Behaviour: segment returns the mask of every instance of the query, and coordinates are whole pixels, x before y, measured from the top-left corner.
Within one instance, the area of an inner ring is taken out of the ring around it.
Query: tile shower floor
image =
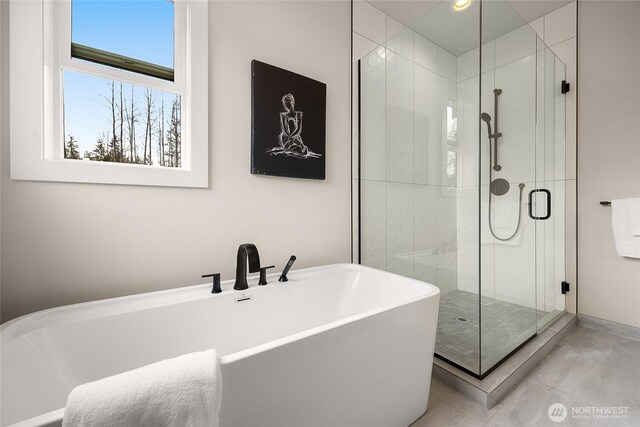
[[[427,413],[409,427],[459,427],[498,426],[511,427],[544,426],[640,426],[640,342],[585,328],[579,326],[564,342],[545,358],[539,366],[501,401],[491,409],[467,397],[435,378],[432,380]],[[560,422],[552,422],[548,415],[549,407],[558,402],[567,408],[567,418]],[[601,412],[612,407],[619,407],[624,414],[617,416],[590,416],[583,414],[590,408],[602,408]],[[573,410],[583,415],[572,415]]]
[[[474,372],[478,372],[479,356],[479,336],[478,295],[460,290],[454,290],[441,295],[439,310],[436,344],[436,353],[461,366]],[[482,368],[486,369],[497,363],[526,340],[536,333],[538,321],[542,320],[548,313],[520,305],[482,296]]]

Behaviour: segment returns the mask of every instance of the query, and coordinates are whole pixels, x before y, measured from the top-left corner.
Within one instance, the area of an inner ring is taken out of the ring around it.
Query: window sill
[[[13,164],[11,178],[15,180],[90,183],[128,185],[204,188],[208,188],[208,174],[205,162],[190,169],[182,168],[172,168],[156,166],[123,164],[118,163],[83,160],[71,160],[67,159],[53,160],[42,159],[34,164],[27,165]]]

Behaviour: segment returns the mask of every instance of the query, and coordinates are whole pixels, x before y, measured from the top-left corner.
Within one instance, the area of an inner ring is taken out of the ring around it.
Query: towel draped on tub
[[[222,387],[222,380],[219,361],[215,349],[202,352],[195,352],[149,365],[99,380],[78,386],[69,394],[63,418],[63,427],[82,426],[218,426]]]

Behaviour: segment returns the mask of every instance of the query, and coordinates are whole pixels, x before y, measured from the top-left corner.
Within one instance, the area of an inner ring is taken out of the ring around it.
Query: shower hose
[[[525,184],[520,182],[519,186],[518,209],[518,213],[517,224],[516,228],[512,234],[508,237],[504,238],[498,237],[494,231],[491,219],[492,209],[492,195],[491,186],[489,185],[488,192],[488,222],[490,231],[494,238],[500,241],[508,241],[512,239],[518,232],[520,226],[521,220],[522,199],[522,195]],[[493,179],[492,168],[490,164],[489,169],[489,184],[491,184]],[[489,140],[490,153],[489,158],[490,160],[492,157],[493,145],[491,144],[491,140]],[[497,145],[497,137],[494,140]]]

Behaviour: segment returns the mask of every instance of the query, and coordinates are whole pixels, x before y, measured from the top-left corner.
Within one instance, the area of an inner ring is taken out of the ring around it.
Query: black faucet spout
[[[249,266],[249,273],[259,272],[260,268],[260,262],[258,250],[254,244],[248,243],[239,246],[237,256],[236,280],[234,286],[234,290],[243,290],[248,289],[247,278],[247,261]]]

